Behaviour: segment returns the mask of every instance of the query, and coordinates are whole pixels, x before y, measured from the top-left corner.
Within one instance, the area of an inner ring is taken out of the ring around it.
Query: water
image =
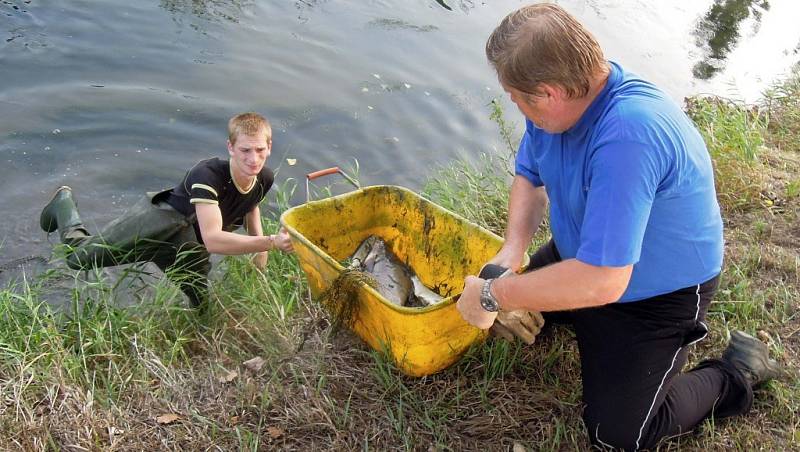
[[[357,158],[363,184],[400,184],[417,190],[433,168],[456,158],[468,158],[501,147],[495,125],[488,119],[490,99],[503,95],[483,54],[484,41],[502,17],[525,2],[509,0],[422,0],[324,1],[173,0],[124,2],[119,0],[66,1],[2,0],[0,7],[0,207],[0,263],[33,254],[49,254],[50,245],[38,227],[38,213],[55,187],[71,184],[90,230],[96,230],[116,216],[145,191],[174,185],[195,161],[210,156],[225,156],[225,122],[233,114],[250,109],[264,113],[274,124],[274,149],[269,165],[278,168],[278,182],[333,165],[349,166]],[[698,92],[712,92],[753,101],[764,87],[797,61],[800,30],[795,24],[800,5],[792,0],[683,0],[670,2],[634,0],[559,1],[594,32],[610,57],[658,84],[676,99]],[[521,130],[522,121],[506,100],[510,117]]]

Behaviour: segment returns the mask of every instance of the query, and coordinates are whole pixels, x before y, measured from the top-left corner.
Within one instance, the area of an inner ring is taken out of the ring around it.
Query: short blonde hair
[[[232,145],[235,144],[237,137],[242,134],[248,136],[254,136],[260,133],[265,133],[267,140],[271,140],[271,126],[268,120],[260,114],[253,112],[245,112],[237,115],[231,118],[228,123],[229,140]]]
[[[546,3],[526,6],[506,16],[490,36],[486,45],[486,56],[495,69],[501,84],[535,96],[541,83],[556,84],[565,89],[569,97],[583,97],[589,93],[591,77],[608,70],[608,64],[596,39],[577,20],[558,5]]]

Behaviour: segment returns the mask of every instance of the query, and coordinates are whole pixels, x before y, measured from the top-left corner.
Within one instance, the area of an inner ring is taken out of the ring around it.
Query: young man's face
[[[233,170],[240,175],[248,177],[256,176],[262,169],[266,162],[271,152],[271,139],[267,139],[267,134],[263,132],[253,136],[249,135],[239,134],[234,143],[228,142],[228,149]]]

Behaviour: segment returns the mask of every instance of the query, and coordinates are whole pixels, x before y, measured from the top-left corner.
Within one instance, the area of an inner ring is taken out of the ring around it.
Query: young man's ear
[[[233,146],[229,139],[227,140],[226,140],[228,152],[231,154],[233,154]]]

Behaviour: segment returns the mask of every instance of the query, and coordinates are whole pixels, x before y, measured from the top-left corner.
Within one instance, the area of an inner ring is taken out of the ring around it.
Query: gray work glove
[[[533,344],[536,336],[541,330],[544,325],[544,320],[542,314],[536,311],[514,310],[516,311],[499,311],[496,319],[490,330],[494,336],[498,336],[513,343],[515,336],[519,337],[522,341],[529,345]]]
[[[529,345],[534,343],[535,337],[541,330],[544,324],[543,316],[537,311],[516,310],[514,311],[499,311],[495,321],[490,330],[493,334],[511,342],[514,341],[515,336],[520,338],[524,342]],[[484,279],[493,278],[501,278],[513,274],[508,268],[493,264],[485,264],[479,272],[479,277]]]

